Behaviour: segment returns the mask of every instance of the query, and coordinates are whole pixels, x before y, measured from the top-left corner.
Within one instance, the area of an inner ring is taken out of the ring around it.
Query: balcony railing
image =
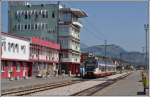
[[[72,18],[72,22],[77,22],[81,24],[82,24],[82,23],[80,19]]]

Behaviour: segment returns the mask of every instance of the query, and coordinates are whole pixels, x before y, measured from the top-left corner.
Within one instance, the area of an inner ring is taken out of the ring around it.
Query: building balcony
[[[80,46],[75,46],[71,44],[72,45],[65,46],[67,45],[62,45],[62,49],[69,49],[80,52]]]
[[[80,20],[76,19],[72,19],[72,24],[76,26],[83,27],[83,26]]]
[[[69,62],[80,63],[80,58],[61,58],[61,62]]]
[[[59,24],[63,25],[61,24],[66,25],[72,24],[81,28],[82,26],[83,28],[83,26],[80,20],[74,19],[70,20],[61,20],[60,19]]]

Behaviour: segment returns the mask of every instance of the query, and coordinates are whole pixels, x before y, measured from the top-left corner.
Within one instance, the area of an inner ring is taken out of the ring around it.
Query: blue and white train
[[[112,61],[108,61],[108,59],[106,62],[102,60],[92,59],[94,58],[89,58],[86,62],[85,60],[85,64],[84,62],[82,69],[81,67],[81,74],[83,78],[95,78],[108,76],[114,74],[116,71],[116,66]]]

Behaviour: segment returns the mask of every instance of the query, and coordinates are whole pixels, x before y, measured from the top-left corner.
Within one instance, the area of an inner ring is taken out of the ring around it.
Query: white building
[[[22,37],[18,37],[13,35],[9,35],[11,34],[1,32],[1,63],[2,61],[1,68],[2,68],[1,73],[2,78],[10,78],[11,80],[14,79],[24,78],[28,76],[29,76],[29,68],[31,64],[29,61],[29,53],[30,53],[29,49],[30,43],[29,39],[24,38]]]
[[[70,73],[74,75],[75,74],[79,74],[80,60],[80,28],[82,27],[81,20],[80,22],[79,18],[87,17],[86,13],[79,9],[67,8],[61,6],[59,10],[60,11],[59,14],[59,39],[61,47],[61,66],[63,71],[64,69],[66,73]]]

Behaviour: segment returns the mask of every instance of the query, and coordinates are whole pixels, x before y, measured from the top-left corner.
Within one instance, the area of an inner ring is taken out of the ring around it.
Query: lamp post
[[[105,40],[105,72],[106,70],[106,54],[107,46],[106,48],[107,44],[107,40]]]
[[[62,54],[61,51],[62,47],[61,49],[61,44],[59,37],[59,9],[60,1],[58,1],[57,4],[57,13],[58,11],[57,16],[57,43],[59,43],[60,45],[60,50],[58,51],[59,55],[58,66],[58,71],[61,76],[61,71],[62,73],[61,68],[62,68],[61,65],[61,58]]]
[[[145,63],[147,72],[149,68],[148,64],[149,66],[148,62],[149,63],[148,55],[149,53],[148,47],[149,48],[148,42],[149,36],[149,24],[144,24],[145,33],[146,43],[145,56],[145,61],[146,65]]]
[[[122,65],[121,61],[122,57],[122,53],[120,53],[120,73],[122,73]]]

